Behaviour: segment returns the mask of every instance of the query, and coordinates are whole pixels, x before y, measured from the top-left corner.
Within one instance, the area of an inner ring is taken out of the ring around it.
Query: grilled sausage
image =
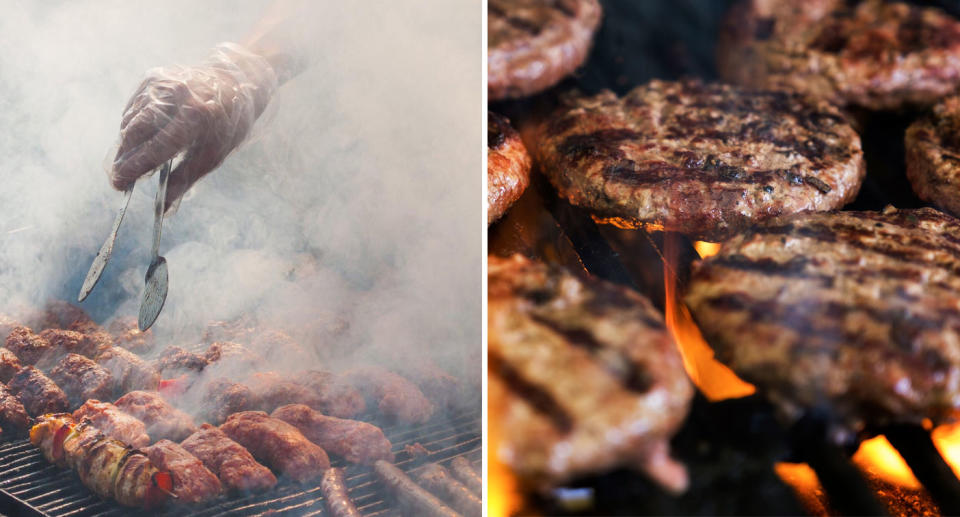
[[[480,499],[465,485],[453,477],[447,469],[434,463],[426,464],[417,474],[416,477],[421,486],[422,486],[448,504],[466,517],[480,517],[482,513],[482,504]]]
[[[89,399],[108,399],[112,398],[114,378],[107,370],[90,359],[78,354],[70,353],[63,357],[49,373],[49,377],[66,393],[70,404],[70,408],[76,408]]]
[[[14,353],[6,348],[0,348],[0,382],[6,383],[10,381],[14,374],[22,368],[22,364]]]
[[[198,458],[211,471],[218,476],[225,490],[234,492],[267,490],[276,485],[277,479],[268,468],[257,462],[247,449],[231,439],[216,427],[209,424],[201,424],[200,429],[181,443],[183,448]]]
[[[457,517],[461,515],[447,506],[412,480],[402,471],[392,464],[379,459],[374,465],[374,470],[377,476],[393,496],[404,511],[414,515],[429,517]]]
[[[450,471],[456,479],[465,485],[476,495],[480,496],[482,493],[482,479],[467,459],[459,455],[450,462]]]
[[[269,417],[266,413],[258,411],[248,411],[231,415],[220,428],[226,435],[248,449],[253,456],[266,464],[276,471],[288,476],[295,481],[304,482],[318,478],[330,465],[326,452],[322,448],[311,442],[293,426],[281,420]]]
[[[343,472],[340,468],[329,468],[324,473],[321,482],[321,489],[324,498],[326,509],[335,517],[360,517],[361,514],[350,498],[345,484]]]
[[[394,457],[391,451],[392,446],[383,433],[381,429],[369,423],[326,416],[303,404],[290,404],[277,408],[270,416],[286,422],[297,428],[307,439],[321,447],[329,453],[340,456],[353,463],[370,464],[379,459],[393,461]]]
[[[32,366],[26,366],[16,373],[8,385],[10,391],[18,397],[29,414],[33,416],[37,416],[48,413],[56,413],[66,411],[69,407],[68,397],[54,382],[41,372]]]
[[[30,417],[20,400],[4,386],[0,383],[0,425],[2,425],[7,433],[14,436],[19,436],[25,434],[30,427]]]

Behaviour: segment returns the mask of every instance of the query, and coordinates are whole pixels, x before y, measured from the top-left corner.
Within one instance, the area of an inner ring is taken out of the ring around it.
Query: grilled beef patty
[[[889,207],[882,212],[845,212],[801,215],[773,220],[725,242],[718,254],[695,265],[686,300],[707,341],[713,346],[718,358],[769,397],[788,417],[799,417],[809,408],[826,408],[837,418],[840,430],[860,431],[867,424],[881,425],[892,422],[920,423],[926,417],[938,422],[960,406],[960,250],[960,221],[933,209],[897,210]]]
[[[906,172],[915,193],[922,199],[932,203],[956,216],[960,216],[960,96],[951,96],[938,103],[929,114],[907,128],[905,140],[906,160]]]
[[[528,483],[543,488],[580,476],[625,466],[639,468],[668,489],[682,491],[688,482],[684,468],[669,457],[668,440],[686,416],[693,391],[676,348],[660,315],[646,299],[627,289],[598,280],[581,280],[561,268],[533,262],[518,255],[508,259],[489,257],[489,346],[491,418],[500,428],[499,458]]]
[[[499,219],[506,211],[522,194],[529,184],[532,161],[518,133],[511,126],[507,118],[488,111],[487,193],[488,225]]]
[[[541,170],[549,177],[561,196],[601,217],[624,225],[655,224],[705,240],[720,240],[754,222],[783,214],[834,209],[854,199],[865,173],[859,137],[837,109],[826,103],[783,92],[741,90],[732,86],[695,81],[669,82],[654,80],[620,98],[608,90],[596,96],[571,99],[540,126],[533,151]]]
[[[488,94],[491,101],[528,96],[553,86],[583,63],[589,51],[593,35],[600,22],[601,10],[598,0],[490,0],[488,6]]]
[[[780,0],[745,0],[731,8],[721,29],[718,46],[718,69],[723,79],[739,84],[762,88],[782,88],[804,92],[839,105],[853,104],[872,109],[894,109],[907,105],[929,105],[960,86],[960,23],[936,8],[923,8],[898,2],[825,0],[786,1]]]

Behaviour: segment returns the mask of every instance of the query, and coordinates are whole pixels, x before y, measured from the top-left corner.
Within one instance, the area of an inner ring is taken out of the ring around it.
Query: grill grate
[[[137,515],[137,510],[124,508],[110,501],[101,500],[83,486],[73,472],[50,465],[26,439],[0,445],[0,513],[15,515],[82,516],[112,516]],[[478,408],[441,416],[424,425],[415,427],[403,426],[384,427],[383,431],[392,444],[399,468],[408,471],[426,461],[446,464],[456,456],[464,456],[477,466],[481,460],[481,425]],[[326,514],[319,485],[299,485],[281,479],[276,488],[268,492],[218,499],[205,506],[170,507],[165,514],[203,517],[264,514],[309,516]],[[399,514],[369,467],[349,464],[340,459],[332,459],[332,466],[344,468],[347,485],[351,499],[364,515],[385,517]],[[404,447],[416,443],[423,445],[431,453],[421,458],[412,458],[404,451]]]

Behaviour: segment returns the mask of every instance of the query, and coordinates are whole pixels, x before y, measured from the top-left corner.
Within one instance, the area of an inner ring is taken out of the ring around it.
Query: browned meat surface
[[[23,366],[15,354],[6,348],[0,348],[0,382],[6,383],[10,381],[14,374]]]
[[[394,458],[391,444],[380,428],[368,423],[327,416],[303,404],[292,404],[278,407],[270,416],[295,426],[307,439],[323,448],[328,453],[342,457],[353,463],[371,464],[380,458],[392,462]]]
[[[241,377],[251,372],[262,370],[267,362],[261,355],[240,344],[229,342],[222,342],[218,341],[210,345],[204,355],[208,368],[215,374],[233,378]]]
[[[155,476],[160,472],[157,468],[142,451],[134,451],[125,457],[117,472],[113,489],[113,497],[119,503],[126,506],[151,508],[156,503],[150,502],[151,490],[155,482]]]
[[[212,472],[217,475],[224,489],[231,492],[261,491],[270,489],[278,483],[275,477],[264,465],[257,462],[247,449],[231,439],[218,428],[209,424],[202,424],[200,429],[181,443],[184,449],[199,459]]]
[[[186,350],[177,346],[169,346],[161,354],[153,363],[154,368],[164,377],[171,378],[184,374],[195,374],[201,372],[207,366],[207,361],[203,356]]]
[[[120,394],[135,390],[141,390],[152,391],[157,389],[160,381],[160,375],[152,365],[128,350],[115,346],[111,346],[100,353],[96,360],[103,367],[110,372],[115,381],[115,393]]]
[[[204,413],[211,422],[219,424],[225,421],[229,415],[243,411],[253,410],[258,407],[258,401],[251,389],[243,384],[233,382],[222,378],[217,378],[208,383],[205,389],[206,396],[203,401]]]
[[[467,399],[466,388],[462,382],[434,364],[430,363],[425,363],[411,368],[404,372],[408,378],[418,386],[427,398],[440,408],[453,409],[463,404]]]
[[[256,398],[258,410],[269,412],[284,404],[303,404],[315,408],[323,408],[323,401],[318,394],[306,386],[273,372],[253,374],[250,379],[249,385]]]
[[[76,408],[89,399],[96,399],[100,400],[112,398],[114,383],[112,376],[108,371],[92,360],[78,354],[70,353],[63,357],[49,373],[49,377],[66,393],[71,409]]]
[[[417,386],[405,378],[379,366],[365,366],[349,370],[344,375],[344,379],[351,384],[367,399],[368,403],[378,408],[379,413],[388,419],[409,424],[416,424],[423,423],[429,420],[433,414],[434,406],[423,394]]]
[[[253,456],[273,469],[297,482],[305,482],[319,478],[330,465],[327,455],[323,449],[310,441],[292,425],[277,419],[269,417],[266,413],[258,411],[249,411],[232,414],[220,428],[225,434],[248,449]]]
[[[362,515],[353,503],[349,496],[347,488],[345,483],[343,471],[338,468],[329,468],[324,473],[321,482],[321,491],[323,495],[325,506],[328,512],[334,517],[360,517]]]
[[[2,425],[5,437],[14,436],[24,436],[30,429],[31,420],[24,406],[18,398],[5,386],[0,383],[0,425]]]
[[[110,343],[100,338],[99,334],[86,334],[72,330],[54,329],[47,329],[40,332],[40,336],[47,340],[53,348],[54,359],[59,359],[60,356],[70,353],[78,354],[91,359],[96,357],[102,349],[107,347]]]
[[[154,466],[163,471],[169,471],[173,478],[173,491],[177,497],[175,501],[180,504],[188,504],[205,502],[217,497],[221,491],[221,483],[214,473],[207,469],[201,461],[177,443],[163,439],[143,449]]]
[[[22,325],[19,320],[7,314],[0,312],[0,342],[5,342],[8,335],[14,328]]]
[[[655,80],[620,97],[607,90],[595,96],[571,98],[538,128],[531,151],[561,197],[608,221],[623,226],[656,225],[700,239],[718,241],[748,226],[781,214],[836,209],[855,198],[866,172],[859,136],[835,106],[789,93],[774,91],[749,91],[726,85],[690,81],[672,82]]]
[[[441,501],[408,477],[405,473],[389,462],[378,460],[374,466],[374,471],[380,481],[391,494],[405,514],[429,517],[457,517],[461,515],[447,506]]]
[[[148,446],[151,440],[147,433],[144,423],[110,403],[96,400],[88,400],[73,413],[73,418],[79,421],[86,418],[98,429],[108,436],[117,439],[136,448]]]
[[[930,208],[898,210],[890,207],[881,212],[846,212],[807,215],[778,219],[725,242],[718,254],[695,265],[686,300],[704,336],[724,363],[773,401],[785,416],[797,419],[809,408],[830,408],[839,425],[834,436],[847,436],[869,425],[879,427],[889,423],[921,424],[927,417],[936,423],[952,418],[960,404],[960,327],[960,220]]]
[[[92,319],[82,308],[68,302],[60,300],[55,300],[46,304],[42,313],[34,326],[35,328],[46,329],[52,328],[57,329],[64,329],[77,330],[98,327]]]
[[[320,410],[325,414],[341,418],[351,418],[361,414],[366,410],[366,404],[362,394],[338,375],[328,372],[311,370],[298,373],[293,376],[296,382],[313,390],[320,398]]]
[[[166,439],[179,442],[186,438],[197,430],[196,424],[191,416],[173,407],[156,392],[140,391],[133,391],[116,400],[115,404],[118,408],[140,420],[145,424],[147,432],[154,440]]]
[[[720,75],[727,81],[757,87],[798,91],[841,105],[853,104],[872,109],[895,109],[910,105],[929,105],[960,86],[960,22],[939,10],[899,2],[826,0],[785,1],[779,0],[743,0],[730,10],[720,31],[717,59]]]
[[[488,111],[487,170],[487,213],[488,225],[498,220],[523,193],[529,184],[532,161],[517,131],[511,127],[509,119]]]
[[[490,421],[499,423],[502,438],[496,454],[530,485],[545,488],[581,476],[622,467],[638,468],[670,491],[683,491],[688,483],[685,468],[669,457],[669,441],[686,416],[693,391],[680,356],[661,315],[648,300],[633,291],[595,278],[580,278],[558,266],[548,266],[517,255],[508,259],[491,256],[488,260],[488,336]]]
[[[404,446],[404,453],[408,455],[408,457],[413,459],[425,457],[429,455],[430,451],[424,447],[421,443],[417,442],[413,444],[409,444]]]
[[[480,498],[462,483],[456,479],[442,466],[429,462],[417,471],[416,478],[420,485],[448,504],[454,509],[466,517],[482,517],[482,504]]]
[[[960,215],[960,96],[950,96],[935,105],[931,112],[914,123],[907,129],[905,140],[907,169],[906,173],[916,194],[922,199],[932,203],[956,216]]]
[[[9,350],[14,353],[23,365],[33,365],[45,355],[51,352],[52,348],[49,342],[39,335],[34,333],[30,328],[21,326],[13,328],[7,337],[5,346]]]
[[[8,384],[9,390],[19,398],[28,413],[35,417],[47,413],[55,413],[67,411],[69,407],[69,402],[65,393],[48,377],[32,366],[26,366],[15,374]]]
[[[553,86],[583,63],[589,52],[593,35],[601,20],[601,8],[598,0],[490,0],[488,7],[488,94],[491,101],[528,96]]]
[[[478,496],[482,495],[482,480],[480,475],[473,467],[469,460],[459,455],[450,462],[450,471],[453,475],[456,478]]]
[[[142,354],[148,352],[153,348],[154,340],[152,332],[148,330],[145,332],[139,330],[137,319],[132,317],[126,318],[119,318],[113,321],[108,325],[107,330],[114,338],[114,344],[138,354]]]

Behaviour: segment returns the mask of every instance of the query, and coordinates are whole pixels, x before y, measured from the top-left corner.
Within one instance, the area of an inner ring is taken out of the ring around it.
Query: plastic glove
[[[164,67],[151,70],[125,108],[121,124],[119,148],[110,171],[110,181],[115,189],[124,190],[131,188],[136,180],[183,151],[185,157],[172,172],[168,184],[166,209],[170,208],[195,182],[218,166],[246,137],[255,121],[264,110],[278,84],[276,73],[266,60],[236,44],[224,43],[217,46],[211,56],[202,65],[191,67]]]

